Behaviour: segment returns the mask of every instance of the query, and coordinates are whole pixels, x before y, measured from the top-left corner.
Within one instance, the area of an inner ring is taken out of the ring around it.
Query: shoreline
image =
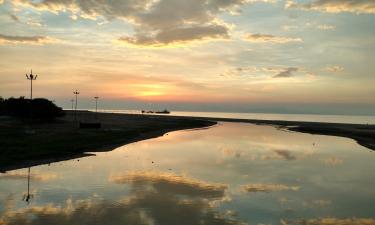
[[[142,134],[138,137],[126,140],[122,143],[102,146],[100,146],[89,151],[76,154],[59,157],[53,157],[49,158],[32,160],[4,167],[0,166],[0,174],[8,171],[26,168],[36,166],[51,164],[65,161],[87,157],[96,156],[96,152],[108,152],[113,150],[124,145],[134,143],[145,140],[161,137],[170,132],[177,131],[196,129],[205,129],[215,125],[215,124],[206,127],[188,128],[184,129],[170,130],[163,130],[156,132],[151,132]]]
[[[0,136],[4,137],[0,142],[0,146],[5,146],[4,150],[0,151],[0,174],[4,172],[38,165],[47,164],[84,157],[96,155],[92,153],[111,151],[120,146],[140,141],[159,137],[169,132],[181,130],[203,128],[218,124],[215,122],[197,119],[179,118],[161,118],[153,116],[138,116],[117,114],[99,113],[98,116],[102,124],[102,128],[98,129],[79,129],[72,113],[67,110],[67,116],[52,123],[43,123],[33,124],[33,134],[29,134],[29,126],[21,123],[20,121],[14,119],[8,123],[0,124]],[[96,122],[96,118],[95,113],[84,111],[79,111],[79,120],[82,122]]]
[[[210,127],[220,122],[248,123],[260,125],[268,125],[275,126],[292,131],[320,135],[326,135],[350,138],[354,140],[359,144],[371,150],[375,150],[375,125],[346,124],[314,122],[245,119],[225,118],[195,117],[152,115],[119,114],[115,113],[97,113],[103,125],[101,129],[78,129],[73,117],[72,112],[66,110],[67,114],[63,119],[58,120],[53,123],[44,123],[33,125],[36,133],[22,138],[13,138],[16,133],[20,135],[20,131],[24,135],[26,126],[13,121],[8,124],[1,124],[0,129],[1,135],[8,135],[9,141],[0,144],[7,147],[6,151],[2,154],[1,158],[9,158],[0,162],[0,173],[12,170],[47,164],[84,157],[93,156],[95,152],[100,152],[111,151],[120,146],[140,141],[162,136],[169,132],[190,129],[198,129]],[[95,121],[95,113],[86,111],[80,111],[79,114],[80,121],[86,122]],[[37,153],[29,150],[28,148],[29,141],[38,147]],[[52,147],[56,151],[50,151]]]

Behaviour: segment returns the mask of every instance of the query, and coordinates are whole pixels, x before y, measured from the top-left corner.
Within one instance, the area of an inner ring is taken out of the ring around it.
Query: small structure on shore
[[[159,114],[171,114],[169,113],[171,112],[166,109],[165,109],[161,111],[154,111],[148,110],[150,111],[143,110],[141,111],[143,115],[144,114],[146,113],[150,114],[154,114],[152,113]]]
[[[101,128],[101,122],[99,122],[98,117],[98,101],[99,97],[97,96],[94,97],[95,101],[95,122],[87,121],[82,122],[81,120],[79,123],[79,128],[84,129],[97,129]]]

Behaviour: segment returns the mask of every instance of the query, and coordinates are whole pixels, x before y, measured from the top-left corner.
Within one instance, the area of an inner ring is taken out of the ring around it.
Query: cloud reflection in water
[[[203,224],[246,224],[238,221],[235,217],[236,213],[219,212],[214,210],[212,203],[216,201],[222,201],[226,200],[226,193],[227,186],[222,184],[211,184],[184,176],[180,176],[169,173],[145,172],[137,172],[120,175],[116,175],[110,176],[109,181],[118,184],[129,184],[131,189],[130,196],[124,197],[116,202],[103,201],[99,201],[92,199],[74,201],[70,199],[67,200],[65,206],[61,206],[50,204],[43,206],[35,206],[15,211],[8,211],[0,218],[0,225],[44,225],[48,224],[61,225],[69,224],[73,225],[77,224],[108,224],[112,225],[121,224],[154,224],[173,225],[178,224],[182,225]]]

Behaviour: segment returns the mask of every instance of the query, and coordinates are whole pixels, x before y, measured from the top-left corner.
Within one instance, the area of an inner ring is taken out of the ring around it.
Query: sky
[[[79,90],[79,108],[95,108],[94,96],[99,96],[99,108],[112,109],[160,109],[202,111],[339,114],[358,114],[375,115],[375,0],[144,0],[0,0],[0,96],[6,98],[10,97],[29,96],[29,83],[24,75],[32,70],[38,77],[34,84],[34,97],[43,97],[53,100],[61,107],[70,108],[74,90]]]

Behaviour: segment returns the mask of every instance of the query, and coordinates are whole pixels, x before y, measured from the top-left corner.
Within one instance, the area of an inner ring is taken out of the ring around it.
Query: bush
[[[7,115],[16,117],[25,118],[30,117],[31,113],[31,106],[32,108],[32,114],[33,118],[40,119],[51,119],[65,115],[62,108],[58,107],[52,102],[46,99],[42,98],[37,98],[32,100],[23,98],[25,97],[21,97],[19,98],[14,98],[4,99],[0,98],[0,115]]]

